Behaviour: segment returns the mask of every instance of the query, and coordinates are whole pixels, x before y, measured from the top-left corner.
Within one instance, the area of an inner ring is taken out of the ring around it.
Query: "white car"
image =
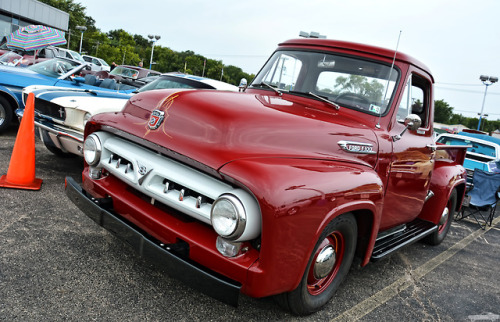
[[[110,66],[103,59],[88,55],[82,55],[82,57],[86,62],[90,64],[92,70],[95,71],[105,71],[109,72],[110,70]]]
[[[235,91],[240,91],[237,86],[206,78],[182,74],[163,74],[131,94],[106,91],[82,89],[72,89],[49,86],[38,86],[34,85],[24,88],[23,97],[24,101],[29,93],[35,93],[35,125],[42,140],[49,151],[59,156],[68,156],[75,155],[82,156],[83,150],[83,133],[86,122],[95,114],[106,112],[116,112],[121,110],[128,99],[136,93],[151,90],[171,88],[190,89],[205,89]],[[16,110],[17,117],[22,118],[23,110]]]
[[[59,55],[59,57],[63,57],[71,59],[85,63],[85,61],[79,53],[75,51],[67,49],[59,48],[57,48]]]

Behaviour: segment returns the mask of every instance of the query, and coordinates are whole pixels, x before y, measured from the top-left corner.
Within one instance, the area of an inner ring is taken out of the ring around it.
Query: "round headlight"
[[[102,149],[101,143],[98,136],[94,134],[91,134],[85,139],[84,144],[83,151],[84,149],[84,158],[87,163],[91,166],[95,166],[99,163]]]
[[[211,211],[211,222],[214,229],[219,235],[229,240],[236,240],[243,234],[246,224],[246,214],[243,205],[239,199],[232,195],[226,194],[221,196],[213,203]]]

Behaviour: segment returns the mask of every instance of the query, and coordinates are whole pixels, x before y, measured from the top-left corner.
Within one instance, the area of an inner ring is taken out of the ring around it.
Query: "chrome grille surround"
[[[102,132],[94,132],[102,143],[102,149],[100,161],[94,169],[104,169],[109,173],[123,181],[140,192],[152,198],[152,204],[157,201],[208,224],[211,225],[210,214],[213,202],[222,194],[231,194],[240,199],[249,218],[245,232],[238,240],[248,240],[257,237],[260,233],[260,210],[257,200],[249,193],[243,189],[237,188],[160,154],[109,133]]]

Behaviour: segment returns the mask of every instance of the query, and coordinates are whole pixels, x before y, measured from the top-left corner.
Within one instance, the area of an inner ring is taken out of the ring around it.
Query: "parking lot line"
[[[413,270],[383,289],[339,315],[330,321],[354,321],[360,319],[368,314],[400,293],[416,283],[420,279],[440,265],[445,262],[457,253],[479,237],[483,235],[491,229],[496,229],[496,225],[500,223],[500,216],[493,221],[491,228],[487,226],[485,230],[479,229],[469,235],[443,252],[428,261],[419,267]]]

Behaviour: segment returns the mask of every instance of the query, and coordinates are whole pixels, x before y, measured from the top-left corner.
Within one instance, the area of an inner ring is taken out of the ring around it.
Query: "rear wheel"
[[[424,240],[427,244],[433,245],[437,245],[441,243],[445,238],[449,231],[452,222],[456,214],[457,192],[456,190],[453,190],[447,203],[443,210],[443,214],[447,217],[444,219],[444,223],[438,225],[438,229],[432,234],[427,236]]]
[[[0,96],[0,132],[4,131],[10,124],[12,120],[12,113],[13,113],[11,104],[4,98]]]
[[[332,220],[324,230],[319,239],[309,260],[307,268],[298,287],[294,290],[290,292],[277,295],[276,299],[280,305],[297,315],[305,315],[310,314],[318,310],[330,300],[346,276],[351,266],[355,251],[357,236],[357,226],[355,218],[352,214],[344,214]]]

